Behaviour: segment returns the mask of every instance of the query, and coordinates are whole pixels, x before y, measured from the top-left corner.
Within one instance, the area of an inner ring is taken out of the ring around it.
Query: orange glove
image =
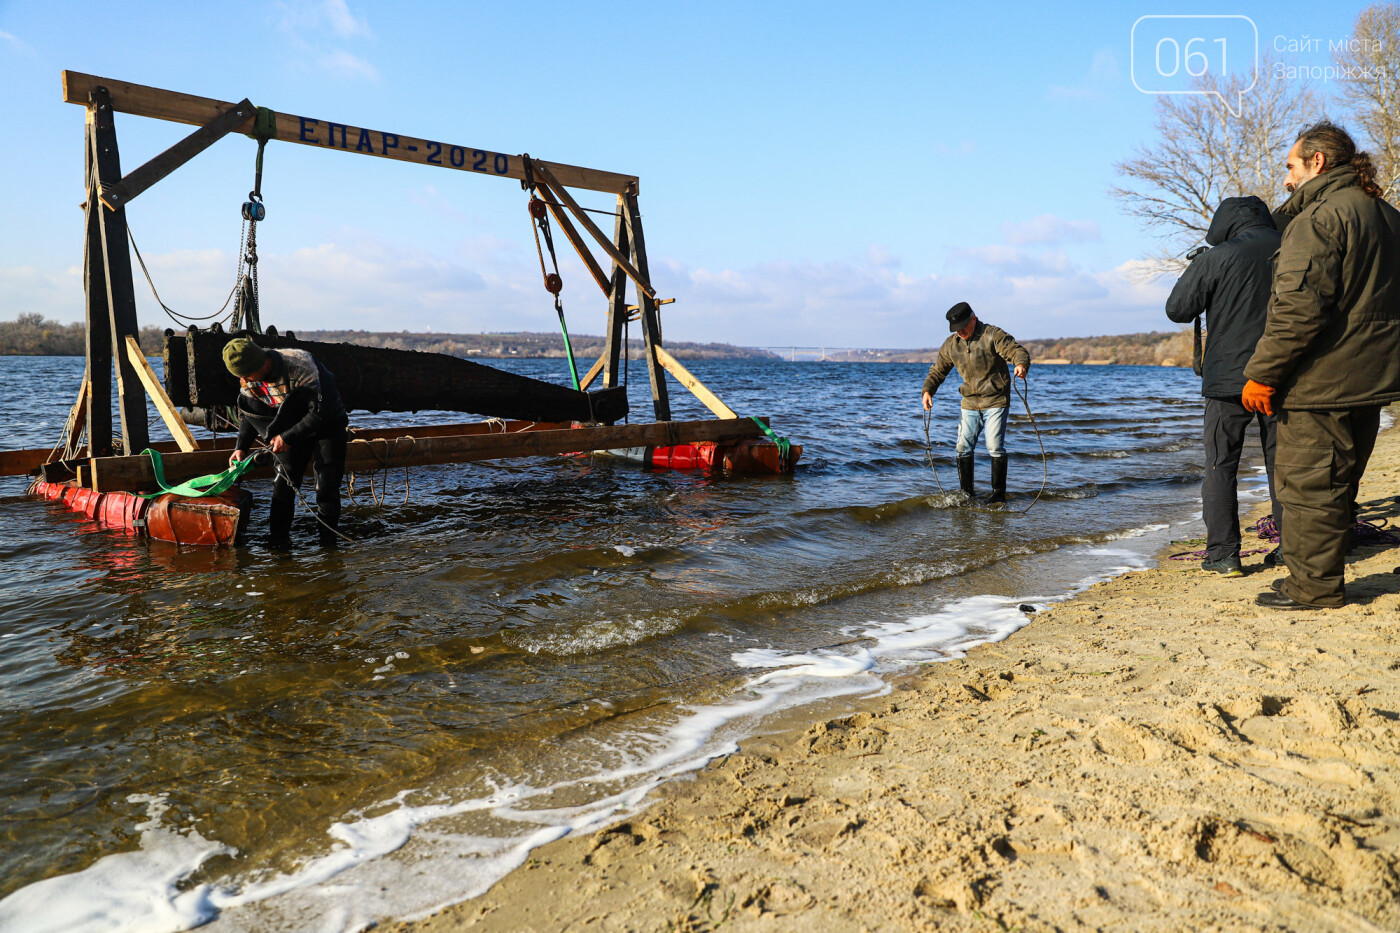
[[[1244,387],[1242,395],[1242,404],[1249,411],[1264,414],[1270,416],[1274,415],[1273,399],[1276,391],[1274,388],[1258,383],[1252,380],[1248,380]]]

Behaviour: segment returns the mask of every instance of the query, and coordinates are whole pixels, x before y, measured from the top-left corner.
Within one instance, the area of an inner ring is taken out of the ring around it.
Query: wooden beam
[[[551,190],[547,185],[540,185],[538,189],[553,216],[577,252],[595,281],[607,296],[612,291],[610,282],[571,222]]]
[[[245,98],[191,134],[125,176],[117,184],[102,190],[101,197],[109,209],[123,207],[146,190],[192,159],[247,120],[255,112],[252,103]]]
[[[89,453],[94,456],[109,456],[112,452],[111,375],[113,366],[112,341],[101,233],[100,213],[103,209],[97,197],[96,176],[93,160],[93,113],[89,109],[85,132],[85,164],[87,168],[88,196],[85,207],[84,277],[85,307],[85,341],[86,371],[88,375],[86,403]]]
[[[671,413],[668,390],[659,357],[652,351],[662,346],[662,338],[654,293],[648,293],[639,289],[639,300],[644,343],[647,349],[646,362],[652,393],[655,418],[659,421],[670,421]],[[650,275],[639,208],[635,196],[629,193],[623,195],[633,255],[642,274]]]
[[[120,347],[120,342],[128,335],[138,335],[139,331],[125,213],[122,207],[112,210],[99,205],[93,205],[99,220],[102,259],[116,368],[119,413],[121,418],[124,452],[130,454],[144,449],[149,443],[145,396],[126,353]],[[121,180],[120,159],[110,98],[103,88],[94,91],[89,111],[93,119],[92,148],[98,191]],[[94,382],[103,377],[94,372]]]
[[[86,368],[81,382],[77,398],[66,420],[64,431],[64,436],[67,440],[63,453],[65,458],[76,457],[81,449],[79,445],[79,438],[86,424],[86,419],[89,389],[89,376]],[[0,475],[6,475],[1,471]]]
[[[740,417],[723,402],[696,377],[692,374],[675,358],[658,344],[653,350],[662,366],[669,372],[685,387],[689,390],[712,412],[718,417],[724,419],[732,419]]]
[[[518,433],[530,431],[565,430],[571,428],[567,422],[492,421],[437,425],[418,425],[373,429],[361,429],[353,431],[353,438],[368,440],[412,436],[416,438]],[[71,477],[80,465],[86,465],[91,457],[69,458],[48,463],[53,451],[49,448],[34,448],[0,452],[0,476],[38,474],[43,467],[51,465]],[[237,439],[229,434],[205,442],[198,452],[221,451],[226,459]],[[152,442],[149,446],[162,454],[183,452],[175,441]]]
[[[607,358],[606,350],[588,371],[581,381],[580,388],[585,391],[603,370],[606,364]]]
[[[525,174],[521,156],[277,112],[275,138],[280,141],[452,169],[470,173],[524,180]],[[86,105],[93,90],[104,86],[110,93],[114,110],[140,116],[200,126],[204,126],[236,105],[231,103],[72,71],[63,71],[63,98],[66,102]],[[637,177],[558,163],[548,163],[558,179],[572,187],[618,193],[638,185]],[[233,129],[251,133],[252,116]]]
[[[138,377],[180,450],[186,452],[197,450],[199,446],[179,412],[166,394],[135,336],[127,335],[125,339],[125,350]]]
[[[644,273],[638,270],[614,245],[581,207],[551,171],[547,164],[536,159],[533,165],[534,170],[575,215],[584,227],[613,259],[619,268],[623,269],[636,284],[638,289],[651,297],[655,297],[655,292]]]
[[[347,448],[347,471],[362,472],[400,467],[586,452],[595,450],[653,446],[665,446],[704,441],[726,442],[763,436],[760,428],[750,419],[667,422],[581,428],[402,439],[352,440]],[[96,458],[90,461],[93,488],[102,491],[154,489],[154,476],[148,456]],[[222,470],[228,465],[225,450],[170,454],[162,459],[167,482],[175,483]],[[271,471],[260,467],[264,475],[271,476]]]
[[[628,318],[626,292],[628,279],[625,273],[614,260],[612,269],[607,320],[605,387],[616,387],[619,383],[620,375],[627,362],[623,357],[624,334]],[[618,195],[615,221],[614,244],[620,254],[627,256],[630,252],[630,241],[628,237],[624,197]]]

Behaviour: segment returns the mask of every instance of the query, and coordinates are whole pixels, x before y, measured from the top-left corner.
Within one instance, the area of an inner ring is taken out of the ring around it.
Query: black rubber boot
[[[285,548],[290,546],[290,535],[295,506],[296,491],[290,485],[279,479],[274,484],[269,509],[269,545],[275,548]]]
[[[974,496],[974,455],[970,453],[965,455],[960,455],[956,458],[960,487],[962,491],[969,496]]]
[[[990,504],[1002,503],[1006,502],[1007,457],[1003,456],[991,458],[991,481],[992,489],[991,493],[985,501]]]
[[[319,538],[321,545],[336,546],[341,540],[337,532],[341,511],[339,472],[329,475],[329,471],[318,470],[316,474],[316,511],[319,519],[318,526]]]

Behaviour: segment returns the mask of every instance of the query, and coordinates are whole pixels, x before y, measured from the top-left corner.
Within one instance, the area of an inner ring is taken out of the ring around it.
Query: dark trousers
[[[1291,575],[1281,584],[1281,593],[1307,605],[1331,608],[1345,604],[1344,575],[1348,533],[1355,524],[1355,499],[1378,432],[1380,407],[1320,411],[1285,410],[1278,414],[1277,462],[1279,495],[1284,507],[1282,534],[1284,561]]]
[[[1249,412],[1237,400],[1206,398],[1205,402],[1204,427],[1205,471],[1202,483],[1203,512],[1207,530],[1207,559],[1212,562],[1239,555],[1241,544],[1237,488],[1237,476],[1247,428],[1252,421],[1257,423],[1267,473],[1272,513],[1275,523],[1282,527],[1282,507],[1275,490],[1275,459],[1276,423],[1273,417]]]
[[[336,431],[332,436],[297,442],[277,456],[281,468],[274,483],[269,512],[269,532],[274,540],[283,540],[289,537],[297,496],[308,463],[314,462],[316,499],[316,511],[321,520],[332,528],[337,528],[341,510],[340,491],[345,469],[347,439],[344,431]],[[323,528],[322,537],[334,537]]]

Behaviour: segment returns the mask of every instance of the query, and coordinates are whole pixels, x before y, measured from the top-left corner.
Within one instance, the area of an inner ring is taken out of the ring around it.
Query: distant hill
[[[301,339],[444,353],[463,358],[562,358],[566,355],[561,334],[548,333],[441,334],[428,333],[312,330],[292,332]],[[1037,362],[1098,363],[1190,366],[1192,353],[1192,336],[1189,328],[1176,332],[1157,332],[1078,338],[1021,340]],[[64,324],[47,320],[38,314],[21,314],[16,321],[0,321],[0,355],[84,355],[84,324]],[[768,350],[720,343],[668,342],[665,347],[679,359],[782,359]],[[856,349],[833,352],[828,358],[834,361],[891,363],[898,362],[932,363],[938,347],[911,350],[891,349]],[[575,354],[585,367],[603,353],[604,338],[590,335],[572,335]],[[162,345],[163,328],[143,327],[139,341],[148,354],[157,355]],[[632,335],[631,359],[641,359],[640,334]]]
[[[566,356],[562,335],[546,333],[448,334],[427,333],[308,330],[292,332],[300,339],[444,353],[462,358],[562,358]],[[20,314],[15,321],[0,321],[0,355],[82,356],[85,352],[83,323],[64,324],[44,319],[39,313]],[[666,342],[666,349],[679,359],[778,359],[766,350],[718,343]],[[576,357],[587,366],[603,353],[604,339],[598,336],[571,335]],[[149,355],[158,355],[162,347],[164,328],[143,327],[139,339],[142,347]],[[642,359],[642,347],[639,329],[633,328],[630,358]]]
[[[508,333],[462,334],[312,330],[292,332],[299,338],[312,341],[352,343],[358,345],[435,352],[466,358],[564,358],[566,354],[563,336],[557,333]],[[666,342],[663,346],[678,359],[778,359],[765,349],[746,348],[724,343]],[[570,334],[575,356],[590,363],[603,354],[606,339],[600,336]],[[631,359],[642,359],[641,328],[635,327],[631,335]]]
[[[1156,332],[1077,338],[1026,340],[1019,341],[1031,355],[1033,362],[1088,363],[1111,363],[1131,365],[1159,365],[1190,366],[1192,358],[1192,333],[1189,328],[1178,332]],[[913,350],[882,350],[878,349],[841,351],[835,359],[853,362],[894,362],[932,363],[937,355],[938,347]]]

